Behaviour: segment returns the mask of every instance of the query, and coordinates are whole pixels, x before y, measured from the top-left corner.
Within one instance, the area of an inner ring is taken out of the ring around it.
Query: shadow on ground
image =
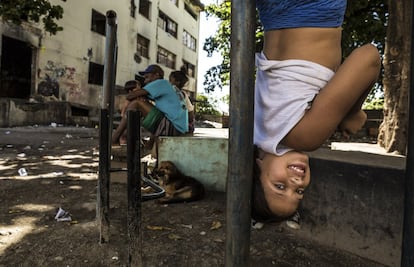
[[[125,180],[112,181],[110,188],[110,239],[108,243],[99,244],[99,228],[96,222],[96,201],[98,156],[97,152],[98,136],[96,129],[80,129],[66,128],[58,129],[19,128],[15,129],[0,129],[0,266],[126,266],[128,245],[126,230],[126,212],[127,192]],[[168,205],[158,205],[155,200],[142,203],[142,253],[145,266],[224,266],[225,248],[225,193],[208,192],[206,198],[198,202]],[[308,241],[282,223],[265,225],[261,230],[253,229],[251,233],[250,258],[252,266],[359,266],[369,267],[382,265],[356,256]],[[54,217],[59,206],[70,213],[72,222],[57,222]],[[17,170],[24,167],[29,175],[20,177]]]

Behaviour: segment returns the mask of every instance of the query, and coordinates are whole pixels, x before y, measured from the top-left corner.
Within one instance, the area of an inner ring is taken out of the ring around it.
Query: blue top
[[[185,102],[185,99],[181,99],[180,94],[178,94],[171,84],[167,80],[161,79],[157,80],[153,81],[144,86],[143,90],[144,89],[148,92],[148,96],[150,99],[155,101],[155,107],[164,113],[165,117],[172,122],[174,126],[179,132],[184,133],[188,132],[188,113]]]
[[[257,0],[257,7],[260,19],[265,31],[289,28],[312,27],[317,27],[332,28],[341,26],[343,22],[347,1],[345,0]]]

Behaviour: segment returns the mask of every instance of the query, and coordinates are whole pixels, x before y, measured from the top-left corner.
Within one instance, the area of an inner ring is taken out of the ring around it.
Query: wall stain
[[[71,98],[80,98],[82,95],[79,82],[77,82],[75,78],[76,74],[76,67],[71,67],[54,62],[49,60],[43,69],[44,75],[40,82],[38,84],[38,94],[45,96],[54,96],[59,99],[65,101],[67,95]],[[42,71],[38,70],[38,76],[41,76]]]

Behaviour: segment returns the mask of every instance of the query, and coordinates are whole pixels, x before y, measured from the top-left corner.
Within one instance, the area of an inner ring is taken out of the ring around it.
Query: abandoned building
[[[0,127],[8,127],[26,125],[72,124],[89,125],[98,119],[102,92],[106,37],[106,11],[113,10],[117,15],[117,37],[115,95],[115,111],[124,98],[123,86],[126,81],[134,79],[139,70],[143,70],[150,64],[158,64],[164,69],[167,79],[170,72],[185,67],[190,80],[186,88],[189,95],[194,98],[197,92],[196,85],[199,39],[200,14],[204,5],[198,0],[128,0],[110,1],[74,0],[68,1],[50,0],[52,4],[62,6],[64,10],[63,19],[56,21],[64,29],[53,36],[44,31],[41,24],[25,22],[20,26],[0,20]]]

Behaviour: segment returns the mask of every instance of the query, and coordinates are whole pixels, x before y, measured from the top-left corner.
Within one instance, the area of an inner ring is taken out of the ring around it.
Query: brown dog
[[[198,181],[193,177],[187,176],[180,172],[173,162],[169,161],[162,161],[157,169],[154,170],[154,173],[159,180],[159,185],[164,189],[166,193],[165,197],[159,199],[159,202],[164,204],[167,203],[188,202],[202,199],[204,197],[205,191],[203,184]]]

